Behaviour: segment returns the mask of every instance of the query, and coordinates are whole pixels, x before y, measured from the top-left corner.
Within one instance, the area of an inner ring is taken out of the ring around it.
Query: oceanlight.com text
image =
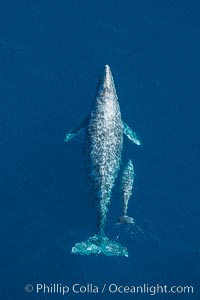
[[[85,284],[75,283],[71,285],[67,284],[55,283],[46,284],[48,283],[38,283],[34,285],[30,284],[25,284],[25,290],[27,293],[44,294],[58,294],[62,295],[73,294],[102,294],[106,293],[113,294],[147,294],[153,296],[159,294],[194,294],[194,287],[189,285],[170,285],[172,286],[166,285],[162,285],[158,284],[152,285],[152,284],[130,285],[122,285],[114,283],[107,284],[105,283],[100,285],[91,283]]]

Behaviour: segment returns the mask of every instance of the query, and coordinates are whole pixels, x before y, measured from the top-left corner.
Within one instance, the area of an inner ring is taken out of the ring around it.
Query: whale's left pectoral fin
[[[80,125],[74,128],[68,133],[65,136],[64,142],[68,142],[69,141],[79,134],[83,129],[87,127],[88,121],[88,117],[80,123]]]
[[[141,143],[135,132],[125,123],[123,121],[123,131],[126,136],[134,143],[138,145],[141,145]]]

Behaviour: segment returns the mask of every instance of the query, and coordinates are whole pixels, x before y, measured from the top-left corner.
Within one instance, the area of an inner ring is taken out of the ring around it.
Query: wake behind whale
[[[113,79],[110,68],[107,64],[104,69],[97,88],[97,92],[89,116],[77,127],[71,130],[65,137],[65,142],[67,142],[80,133],[82,129],[86,129],[86,137],[85,142],[87,166],[89,178],[92,184],[94,194],[97,200],[97,207],[99,219],[99,229],[98,233],[84,242],[76,243],[72,249],[72,253],[84,254],[86,255],[102,253],[109,256],[117,255],[128,256],[126,248],[115,242],[108,239],[104,232],[107,212],[111,197],[111,193],[120,167],[121,157],[123,146],[123,133],[135,144],[140,145],[140,142],[135,133],[131,130],[127,124],[122,121],[120,109]]]

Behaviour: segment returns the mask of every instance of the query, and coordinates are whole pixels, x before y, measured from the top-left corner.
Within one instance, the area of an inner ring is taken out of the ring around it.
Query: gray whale
[[[109,202],[110,204],[111,194],[120,167],[123,145],[123,133],[135,144],[140,145],[140,142],[137,136],[127,124],[122,121],[121,114],[112,74],[109,66],[105,65],[104,69],[99,81],[95,98],[89,116],[78,126],[65,135],[65,142],[67,142],[80,133],[84,128],[86,131],[86,138],[85,142],[86,152],[86,157],[88,173],[97,201],[97,206],[99,218],[99,233],[85,242],[77,243],[72,249],[72,253],[84,254],[88,255],[92,253],[96,254],[101,253],[108,255],[128,255],[126,249],[117,243],[108,239],[104,233],[104,229],[108,207]]]
[[[130,158],[128,162],[125,166],[122,176],[122,184],[123,202],[123,215],[119,217],[119,224],[125,223],[129,224],[133,224],[135,223],[133,218],[128,216],[127,214],[128,208],[129,200],[132,194],[133,185],[135,176],[134,167],[131,159]]]

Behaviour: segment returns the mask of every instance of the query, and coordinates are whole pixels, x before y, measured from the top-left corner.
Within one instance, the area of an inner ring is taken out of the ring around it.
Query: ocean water
[[[4,300],[25,299],[100,299],[151,299],[150,294],[72,294],[36,294],[35,285],[57,283],[70,286],[75,283],[82,285],[90,283],[100,286],[113,283],[120,285],[193,285],[194,294],[181,294],[180,299],[199,299],[200,257],[200,236],[199,199],[200,163],[199,159],[200,141],[199,133],[200,87],[200,1],[149,1],[113,0],[103,1],[81,0],[53,1],[13,0],[0,3],[0,193],[0,298]],[[64,144],[64,135],[87,115],[94,97],[99,74],[104,64],[109,64],[114,78],[123,120],[137,133],[143,144],[139,147],[124,139],[123,164],[131,157],[136,173],[134,192],[129,204],[129,215],[135,218],[136,226],[119,226],[115,224],[121,212],[120,175],[114,188],[106,228],[107,235],[127,247],[130,257],[82,256],[71,254],[71,248],[77,242],[85,240],[97,231],[97,215],[90,189],[85,168],[83,151],[84,135],[80,135],[68,144]],[[26,293],[25,284],[33,284],[34,292]],[[160,295],[156,299],[173,299],[174,295]]]

